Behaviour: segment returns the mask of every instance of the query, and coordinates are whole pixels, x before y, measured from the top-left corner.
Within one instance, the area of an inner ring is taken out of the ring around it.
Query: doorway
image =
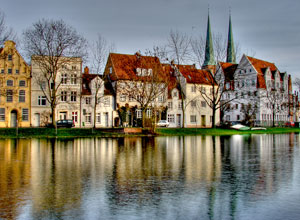
[[[12,110],[11,113],[10,127],[17,127],[17,111],[16,110]]]
[[[177,120],[177,127],[181,127],[181,114],[177,114],[177,115],[176,118],[177,116],[176,122]]]
[[[39,113],[35,113],[34,115],[34,119],[35,123],[34,126],[36,127],[40,127],[40,114]]]

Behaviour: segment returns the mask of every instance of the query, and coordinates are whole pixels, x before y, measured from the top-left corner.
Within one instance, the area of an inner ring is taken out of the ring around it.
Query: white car
[[[169,126],[169,122],[166,120],[160,120],[157,124],[158,127],[168,127]]]

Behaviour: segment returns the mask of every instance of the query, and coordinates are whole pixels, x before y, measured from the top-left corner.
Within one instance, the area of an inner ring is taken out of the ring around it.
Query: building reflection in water
[[[133,216],[143,218],[153,217],[170,219],[179,218],[204,218],[217,219],[223,216],[233,219],[238,219],[240,210],[265,197],[277,193],[281,186],[293,178],[294,156],[294,142],[298,142],[299,137],[290,135],[262,135],[242,136],[238,135],[229,137],[209,136],[143,138],[136,137],[122,138],[85,138],[66,140],[48,139],[16,140],[0,140],[0,218],[16,218],[20,217],[37,218],[77,218],[92,219]]]

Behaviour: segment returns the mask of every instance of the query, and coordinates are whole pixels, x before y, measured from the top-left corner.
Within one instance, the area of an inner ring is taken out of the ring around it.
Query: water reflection
[[[292,134],[284,135],[262,135],[221,137],[217,136],[169,137],[147,138],[87,138],[67,140],[48,139],[14,140],[0,140],[0,218],[15,219],[63,219],[67,218],[86,219],[199,219],[253,219],[275,219],[269,211],[272,207],[268,204],[275,198],[279,200],[285,199],[291,208],[291,202],[298,203],[300,199],[292,200],[296,196],[285,198],[287,194],[298,195],[300,177],[294,174],[299,171],[299,135]],[[284,214],[300,217],[300,213],[296,209]],[[281,203],[278,208],[283,208]],[[258,202],[261,206],[257,207]]]

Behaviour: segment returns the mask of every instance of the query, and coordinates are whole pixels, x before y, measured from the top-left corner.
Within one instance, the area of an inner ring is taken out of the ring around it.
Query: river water
[[[122,138],[83,138],[66,140],[52,139],[0,139],[0,219],[173,219],[290,219],[300,219],[300,165],[299,134],[278,134],[274,135],[197,136],[142,138],[138,137]]]

